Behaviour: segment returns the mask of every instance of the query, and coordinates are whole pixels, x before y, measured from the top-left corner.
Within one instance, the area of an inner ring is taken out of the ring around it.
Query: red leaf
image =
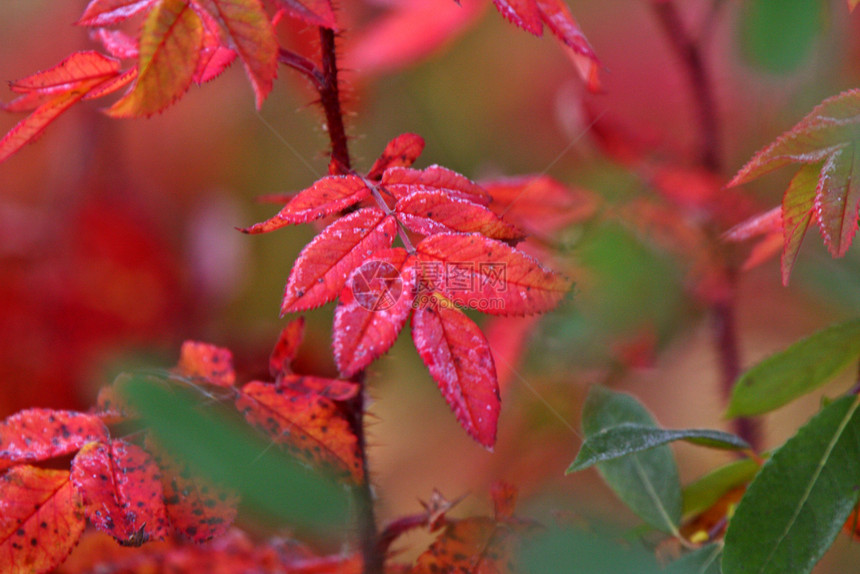
[[[137,59],[139,54],[137,40],[121,30],[111,30],[103,28],[98,28],[90,32],[90,37],[99,42],[108,53],[113,57],[119,59]]]
[[[570,286],[570,281],[562,276],[544,268],[532,257],[505,244],[476,234],[453,234],[442,233],[426,237],[415,247],[421,261],[418,268],[421,280],[433,286],[457,303],[483,312],[500,315],[523,315],[546,312],[552,309],[562,300]]]
[[[299,192],[290,201],[278,214],[267,220],[242,230],[243,232],[253,234],[269,232],[291,224],[306,223],[340,211],[357,203],[369,195],[370,190],[361,177],[350,175],[341,176],[336,175],[323,177],[308,188]]]
[[[160,0],[92,0],[86,8],[83,14],[77,23],[78,25],[89,26],[109,26],[123,21],[145,10],[149,9]]]
[[[492,198],[493,202],[490,207],[497,213],[528,231],[530,235],[546,237],[553,232],[590,217],[595,213],[598,206],[597,198],[585,189],[569,187],[548,176],[542,175],[534,176],[529,175],[480,182]]]
[[[295,262],[287,284],[281,309],[282,313],[302,311],[319,306],[335,299],[339,294],[352,270],[374,252],[391,246],[396,232],[395,220],[377,208],[366,208],[339,219],[324,230],[305,247]]]
[[[10,88],[14,91],[25,95],[9,104],[9,108],[14,110],[35,108],[34,112],[14,126],[0,141],[0,163],[6,159],[26,144],[36,139],[52,121],[95,88],[119,73],[119,63],[96,52],[76,52],[51,69],[35,74],[11,84]]]
[[[196,379],[203,379],[207,384],[229,387],[235,383],[235,374],[232,354],[229,349],[219,347],[207,343],[192,341],[185,341],[182,345],[178,364],[175,370],[179,374],[186,377]]]
[[[487,192],[479,185],[460,174],[438,165],[434,165],[422,170],[400,167],[391,167],[382,174],[381,185],[398,199],[423,188],[432,189],[444,189],[450,194],[479,204],[486,205],[491,201]]]
[[[87,443],[93,441],[108,440],[108,429],[96,415],[78,412],[44,409],[28,409],[15,414],[0,422],[0,470],[21,462],[41,461],[74,452]]]
[[[237,56],[236,52],[222,44],[218,35],[217,28],[213,31],[204,20],[204,32],[203,43],[200,51],[196,69],[192,77],[193,82],[199,85],[217,78],[234,61]]]
[[[269,360],[269,370],[272,377],[277,381],[283,377],[290,373],[290,367],[291,363],[295,358],[299,347],[303,338],[305,323],[304,317],[300,317],[289,322],[281,332]]]
[[[355,482],[362,481],[362,464],[356,437],[351,430],[348,422],[332,400],[316,394],[302,394],[269,383],[252,382],[245,385],[236,401],[237,408],[249,422],[262,428],[275,443],[285,445],[299,457],[320,467],[327,468],[350,475]]]
[[[72,461],[71,480],[83,500],[85,514],[93,525],[114,537],[120,544],[138,546],[147,541],[163,539],[167,533],[167,520],[162,486],[158,469],[151,457],[139,447],[121,440],[114,440],[109,443],[93,442],[82,448]]]
[[[389,168],[396,167],[410,167],[418,158],[422,152],[425,146],[425,141],[421,136],[411,133],[405,133],[396,137],[387,144],[383,152],[380,156],[374,163],[367,175],[368,179],[377,180],[381,178],[384,171]]]
[[[415,310],[412,321],[412,335],[418,352],[461,425],[474,440],[491,450],[496,440],[497,422],[500,411],[500,399],[493,359],[489,346],[482,332],[464,313],[452,305],[451,301],[433,294],[426,302]]]
[[[196,543],[205,542],[226,532],[236,517],[239,496],[193,473],[186,465],[167,455],[155,445],[147,444],[147,448],[153,453],[153,457],[160,469],[166,512],[172,526],[187,538]]]
[[[297,375],[291,374],[282,378],[276,387],[287,389],[291,392],[301,394],[315,394],[336,401],[345,401],[354,398],[358,393],[360,389],[359,385],[350,381],[305,375]]]
[[[542,36],[543,30],[542,15],[536,0],[493,0],[497,9],[505,18],[519,27],[537,36]]]
[[[463,32],[477,20],[487,5],[484,1],[471,1],[457,5],[452,2],[433,0],[398,0],[386,2],[392,7],[384,16],[374,21],[360,33],[354,45],[345,51],[346,67],[367,74],[394,71],[429,55]]]
[[[584,56],[596,63],[596,57],[590,45],[563,0],[535,0],[541,14],[541,18],[557,37],[575,52]]]
[[[484,206],[451,196],[444,191],[436,190],[416,191],[400,199],[395,206],[400,221],[413,232],[426,235],[444,232],[476,232],[491,238],[503,240],[522,240],[525,236],[521,230],[501,218]]]
[[[825,244],[833,257],[842,257],[847,252],[858,227],[858,208],[860,208],[860,179],[856,175],[860,169],[856,143],[853,143],[831,154],[822,166],[816,190],[814,209]]]
[[[414,258],[401,248],[376,252],[370,259],[354,270],[340,296],[340,300],[335,312],[333,332],[333,348],[338,369],[344,377],[348,377],[363,369],[389,349],[402,329],[411,311],[415,292],[415,281]]]
[[[12,468],[0,478],[0,570],[7,574],[27,574],[50,571],[64,561],[79,539],[86,525],[80,505],[80,500],[72,488],[67,471],[38,469],[30,466]]]
[[[782,205],[783,247],[781,266],[783,285],[788,285],[790,274],[796,260],[800,247],[813,216],[816,193],[816,182],[819,177],[819,171],[814,164],[802,167],[794,177],[784,195]]]
[[[123,88],[136,79],[137,75],[137,67],[132,67],[119,75],[109,79],[97,85],[87,93],[83,99],[88,100],[102,97],[110,94]]]
[[[323,27],[338,31],[335,15],[331,4],[331,0],[277,0],[279,5],[282,6],[286,13],[310,25]]]
[[[277,65],[278,45],[272,24],[260,0],[193,0],[196,4],[202,7],[220,26],[227,46],[237,52],[243,63],[247,74],[255,91],[257,108],[261,107],[263,102],[273,87],[273,82],[277,74]]]
[[[108,114],[115,117],[133,117],[148,116],[163,110],[184,94],[190,86],[197,66],[203,41],[203,23],[187,0],[160,0],[146,18],[139,39],[138,76],[132,90],[110,108]]]

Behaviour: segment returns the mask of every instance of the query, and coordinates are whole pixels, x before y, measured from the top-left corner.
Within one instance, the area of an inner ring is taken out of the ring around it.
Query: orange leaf
[[[554,308],[566,294],[570,286],[570,281],[562,276],[544,268],[532,257],[501,242],[475,234],[460,234],[440,233],[425,238],[415,247],[420,260],[419,269],[423,279],[458,304],[496,315],[523,315],[546,312]]]
[[[419,190],[399,199],[395,207],[398,219],[411,231],[424,235],[447,232],[479,233],[489,238],[512,241],[520,240],[526,237],[522,231],[483,206],[466,200],[451,196],[443,190]]]
[[[484,205],[490,203],[490,198],[486,191],[479,185],[460,174],[446,168],[436,165],[420,170],[402,167],[393,167],[384,171],[381,180],[381,186],[398,198],[404,197],[410,193],[424,189],[444,189],[451,195]]]
[[[141,31],[139,42],[138,76],[132,90],[110,108],[108,114],[115,117],[133,117],[148,116],[163,110],[184,94],[190,86],[196,69],[203,40],[203,23],[187,0],[160,0],[148,14]]]
[[[333,348],[338,369],[344,377],[348,377],[365,368],[374,360],[387,351],[395,341],[411,312],[415,291],[414,257],[408,255],[405,249],[397,248],[376,252],[370,259],[354,270],[341,293],[335,313],[333,332]]]
[[[360,390],[360,386],[356,383],[346,380],[334,379],[305,375],[298,375],[290,374],[282,378],[276,385],[280,388],[288,389],[291,393],[306,394],[316,394],[322,397],[338,401],[345,401],[354,398]]]
[[[12,83],[9,87],[14,91],[23,95],[3,108],[15,111],[23,111],[34,109],[32,113],[13,127],[0,141],[0,163],[6,159],[26,144],[36,139],[52,121],[102,83],[118,75],[120,66],[117,61],[94,52],[76,52],[54,67]]]
[[[435,542],[420,556],[410,574],[433,574],[443,572],[461,572],[473,574],[515,574],[511,567],[516,561],[514,553],[518,539],[518,533],[514,526],[485,517],[472,517],[465,519],[451,522]]]
[[[214,385],[228,387],[232,386],[236,381],[232,354],[229,349],[219,347],[206,343],[191,341],[185,341],[182,345],[178,364],[175,370],[178,374],[189,378],[202,379],[207,383]]]
[[[72,461],[71,478],[76,490],[82,497],[86,516],[94,526],[112,536],[122,545],[138,546],[150,540],[160,540],[166,536],[168,526],[162,486],[158,469],[151,457],[139,447],[121,440],[114,440],[109,443],[93,442],[82,448]]]
[[[425,141],[421,136],[411,133],[405,133],[396,137],[387,144],[383,152],[380,156],[374,163],[367,175],[368,179],[375,180],[379,180],[385,170],[392,167],[410,167],[418,158],[422,152],[425,146]]]
[[[369,195],[371,190],[366,185],[361,177],[350,175],[341,176],[335,175],[324,177],[316,182],[310,187],[299,192],[290,201],[277,215],[265,221],[242,230],[243,232],[253,234],[269,232],[291,224],[306,223],[340,211],[357,203]]]
[[[257,108],[261,107],[263,102],[273,87],[273,82],[277,74],[278,45],[272,24],[260,0],[194,0],[195,4],[199,5],[219,24],[227,46],[237,52],[243,63],[247,74],[255,91]]]
[[[163,488],[166,513],[173,527],[188,539],[196,543],[201,543],[223,534],[228,530],[236,516],[239,497],[235,494],[194,473],[184,464],[169,456],[156,446],[148,441],[147,447],[161,471],[161,480]]]
[[[280,333],[279,338],[271,354],[269,362],[269,370],[272,377],[277,381],[290,373],[290,366],[296,355],[304,333],[305,321],[303,316],[289,322],[285,328]]]
[[[262,428],[275,443],[285,445],[300,458],[321,467],[350,475],[355,483],[362,480],[362,464],[356,437],[352,432],[348,422],[332,400],[317,394],[304,394],[263,382],[252,382],[245,385],[236,401],[237,408],[249,422]]]
[[[0,478],[0,571],[6,574],[26,574],[48,572],[63,562],[79,539],[86,525],[80,505],[80,500],[72,487],[68,471],[46,470],[28,466],[21,466],[10,470]]]
[[[448,300],[435,293],[419,303],[412,320],[412,334],[415,345],[421,357],[462,427],[480,444],[491,450],[496,440],[497,422],[500,411],[500,399],[492,353],[482,332],[468,317]]]
[[[96,415],[76,412],[45,409],[29,409],[15,414],[0,422],[0,470],[21,462],[29,462],[45,460],[76,451],[88,442],[108,439],[108,429]]]
[[[362,209],[338,220],[326,228],[305,247],[295,262],[287,284],[281,309],[282,313],[301,311],[319,306],[335,299],[339,294],[350,273],[372,253],[391,246],[396,232],[395,219],[374,207]]]

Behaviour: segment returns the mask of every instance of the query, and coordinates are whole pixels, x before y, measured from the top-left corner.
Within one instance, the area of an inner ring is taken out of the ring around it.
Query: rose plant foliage
[[[0,421],[0,572],[264,571],[309,573],[562,572],[663,571],[732,574],[810,572],[842,530],[856,534],[860,477],[860,422],[857,386],[824,403],[784,444],[766,448],[752,418],[771,411],[814,391],[860,359],[857,319],[834,324],[741,372],[733,310],[738,275],[782,249],[782,281],[787,285],[805,234],[814,221],[831,256],[845,257],[858,227],[860,184],[855,174],[860,127],[860,90],[847,90],[824,101],[729,178],[720,165],[712,87],[701,54],[722,2],[710,2],[702,35],[693,33],[671,0],[652,0],[651,7],[692,86],[701,126],[696,160],[668,159],[584,105],[580,111],[598,153],[648,188],[650,196],[608,199],[542,173],[477,180],[440,165],[418,166],[426,141],[415,132],[394,136],[365,171],[356,169],[350,154],[339,74],[351,65],[378,72],[412,64],[462,32],[491,4],[506,21],[537,37],[548,29],[572,62],[583,93],[603,90],[601,63],[564,0],[422,0],[342,3],[369,5],[370,23],[341,45],[340,34],[352,33],[349,8],[329,0],[91,0],[78,21],[97,48],[72,52],[54,66],[8,84],[14,96],[2,109],[26,115],[0,139],[0,163],[39,138],[52,122],[79,102],[111,97],[103,113],[113,118],[143,118],[162,113],[191,89],[216,79],[235,62],[242,66],[259,109],[271,94],[281,67],[299,73],[316,93],[330,143],[328,173],[293,193],[269,194],[264,200],[284,205],[276,214],[239,230],[250,236],[308,223],[318,231],[293,262],[280,304],[281,315],[297,315],[336,301],[330,344],[338,378],[296,367],[306,324],[303,316],[289,318],[269,357],[268,376],[243,377],[235,368],[229,348],[187,339],[175,367],[124,373],[102,389],[89,411],[30,407]],[[643,539],[656,536],[673,552],[641,553],[559,519],[553,528],[515,514],[518,488],[501,480],[490,488],[493,516],[451,517],[455,503],[434,491],[422,512],[400,516],[377,528],[367,432],[368,368],[390,350],[408,322],[415,349],[462,429],[485,450],[497,447],[503,385],[518,374],[528,338],[539,329],[537,316],[572,307],[573,281],[553,266],[589,279],[571,259],[565,235],[620,222],[678,260],[693,308],[716,319],[715,339],[733,432],[705,428],[665,429],[637,397],[611,388],[617,374],[651,364],[659,346],[652,326],[612,345],[613,365],[582,400],[581,430],[579,451],[568,467],[569,474],[595,467],[608,487],[647,525]],[[736,187],[792,163],[801,164],[778,207],[759,216]],[[678,441],[733,453],[737,458],[683,487],[671,444]],[[267,538],[241,528],[268,505],[284,528],[296,528],[290,535]],[[416,528],[429,532],[434,540],[410,562],[393,547]],[[736,262],[737,242],[764,235],[744,265]],[[319,42],[296,49],[284,37],[315,30]],[[288,485],[284,493],[251,486],[261,474]],[[320,542],[320,529],[347,541],[336,551]],[[338,523],[351,512],[355,527]]]

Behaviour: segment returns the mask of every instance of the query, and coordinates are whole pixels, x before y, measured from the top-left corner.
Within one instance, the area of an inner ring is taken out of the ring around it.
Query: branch
[[[322,84],[318,89],[320,96],[320,102],[324,110],[326,118],[326,127],[332,147],[331,152],[331,162],[329,170],[332,175],[347,172],[351,166],[340,98],[334,30],[323,27],[319,27],[322,56]]]

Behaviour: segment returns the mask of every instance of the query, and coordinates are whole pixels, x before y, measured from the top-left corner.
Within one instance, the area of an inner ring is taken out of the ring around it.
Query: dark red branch
[[[699,160],[702,166],[713,172],[719,171],[721,163],[719,155],[719,131],[713,87],[704,62],[700,46],[689,34],[685,28],[675,4],[671,1],[655,1],[651,2],[657,19],[664,31],[666,37],[675,53],[685,67],[699,124]]]
[[[324,110],[326,121],[326,127],[332,147],[331,152],[331,162],[329,170],[331,174],[338,174],[347,172],[351,167],[348,145],[341,104],[340,95],[334,31],[320,26],[320,38],[322,57],[322,72],[323,82],[319,88],[320,102]]]
[[[325,83],[325,79],[323,73],[315,63],[307,58],[297,53],[281,48],[278,57],[279,62],[302,73],[305,77],[309,79],[317,90],[321,91]]]

